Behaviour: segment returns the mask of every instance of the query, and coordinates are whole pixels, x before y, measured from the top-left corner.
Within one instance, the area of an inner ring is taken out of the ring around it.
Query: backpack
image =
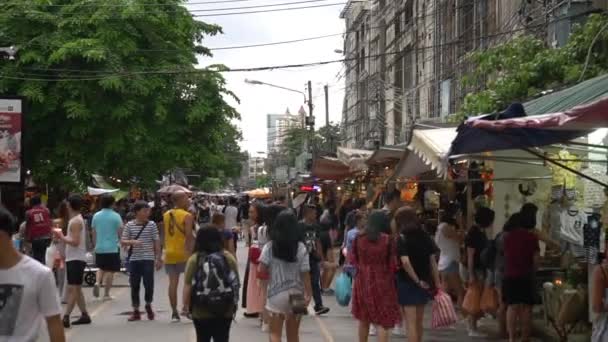
[[[200,252],[197,258],[197,264],[194,276],[192,282],[192,305],[203,307],[215,316],[222,316],[234,311],[238,303],[240,282],[237,275],[230,267],[226,258],[222,252],[218,252],[206,255]]]

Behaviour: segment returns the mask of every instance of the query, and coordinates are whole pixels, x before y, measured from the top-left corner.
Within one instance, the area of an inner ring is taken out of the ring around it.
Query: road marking
[[[105,310],[107,306],[108,306],[114,302],[127,291],[127,288],[121,288],[117,290],[115,290],[115,294],[117,291],[117,295],[115,296],[115,300],[103,302],[92,311],[89,314],[90,317],[93,318],[95,317],[104,310]],[[70,339],[71,335],[76,331],[72,328],[68,330],[66,330],[65,337],[66,335],[66,340]],[[74,307],[77,308],[77,306]]]
[[[315,321],[319,327],[321,334],[326,342],[334,342],[334,339],[329,330],[323,321],[317,315],[313,315],[313,317]]]

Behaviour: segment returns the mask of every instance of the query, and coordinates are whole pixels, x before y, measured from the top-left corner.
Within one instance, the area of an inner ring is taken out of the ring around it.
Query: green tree
[[[219,178],[207,177],[200,185],[200,187],[203,191],[211,193],[216,192],[220,189],[221,185],[221,181]]]
[[[197,57],[210,57],[210,52],[203,44],[204,38],[221,33],[220,27],[195,20],[183,5],[184,0],[108,0],[93,2],[86,0],[35,0],[25,2],[5,1],[0,6],[0,46],[15,46],[20,50],[15,60],[0,59],[0,93],[23,96],[28,102],[24,137],[25,163],[33,170],[37,181],[69,187],[77,181],[86,183],[93,172],[126,179],[137,179],[150,185],[162,172],[177,167],[193,170],[225,170],[234,175],[237,159],[228,157],[240,154],[237,142],[241,134],[231,122],[240,116],[224,99],[236,96],[226,88],[226,83],[220,72],[224,67],[219,65],[196,70]]]
[[[256,186],[257,188],[270,187],[271,183],[271,178],[267,175],[263,175],[265,176],[258,176],[256,179]]]
[[[340,144],[342,140],[341,127],[339,124],[334,124],[330,123],[330,124],[322,127],[316,132],[315,137],[315,143],[316,151],[322,154],[333,154],[337,153],[337,148]]]
[[[592,14],[585,24],[576,29],[565,46],[556,49],[547,46],[543,41],[531,36],[524,36],[513,39],[501,45],[486,50],[473,53],[470,57],[477,68],[463,79],[463,85],[482,84],[483,90],[468,94],[465,99],[455,120],[461,120],[465,116],[493,112],[504,109],[511,103],[517,101],[522,102],[538,94],[544,90],[558,88],[591,78],[608,71],[608,15]],[[591,47],[591,53],[587,64],[587,57]]]

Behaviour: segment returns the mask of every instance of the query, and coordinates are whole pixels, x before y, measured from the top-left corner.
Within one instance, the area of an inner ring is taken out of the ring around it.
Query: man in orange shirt
[[[180,276],[185,270],[185,265],[193,250],[194,236],[194,217],[188,210],[190,206],[190,200],[187,193],[181,192],[177,192],[172,195],[172,201],[174,205],[174,209],[169,210],[163,215],[164,231],[164,247],[165,259],[164,261],[166,272],[169,277],[169,287],[168,291],[170,303],[172,308],[172,322],[180,322],[180,315],[177,310],[177,294]],[[182,315],[189,315],[188,308],[184,306],[182,310]]]

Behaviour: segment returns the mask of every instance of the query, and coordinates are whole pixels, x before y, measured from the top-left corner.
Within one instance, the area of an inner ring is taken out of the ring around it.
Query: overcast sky
[[[330,114],[330,121],[339,122],[341,118],[344,88],[344,81],[339,75],[343,74],[342,62],[323,66],[309,67],[269,71],[225,73],[229,88],[240,98],[240,104],[234,103],[242,118],[238,124],[243,134],[242,149],[254,153],[258,151],[266,151],[266,113],[284,113],[288,107],[292,113],[297,113],[304,100],[302,95],[264,86],[254,86],[244,83],[245,78],[257,80],[303,91],[308,80],[313,81],[313,98],[317,127],[325,125],[325,115],[323,85],[329,84]],[[276,42],[340,33],[344,31],[344,22],[338,17],[343,6],[333,6],[280,12],[197,18],[204,21],[217,24],[223,28],[224,34],[207,39],[204,43],[208,48]],[[254,67],[305,63],[341,59],[342,55],[334,51],[342,48],[343,43],[341,35],[304,42],[255,48],[215,51],[213,58],[200,58],[200,65],[220,63],[232,68]],[[296,0],[251,0],[241,2],[212,4],[187,5],[189,9],[208,9],[262,5],[292,2]],[[303,6],[330,3],[338,3],[339,1],[294,5],[290,6]],[[201,0],[190,0],[190,4]]]

